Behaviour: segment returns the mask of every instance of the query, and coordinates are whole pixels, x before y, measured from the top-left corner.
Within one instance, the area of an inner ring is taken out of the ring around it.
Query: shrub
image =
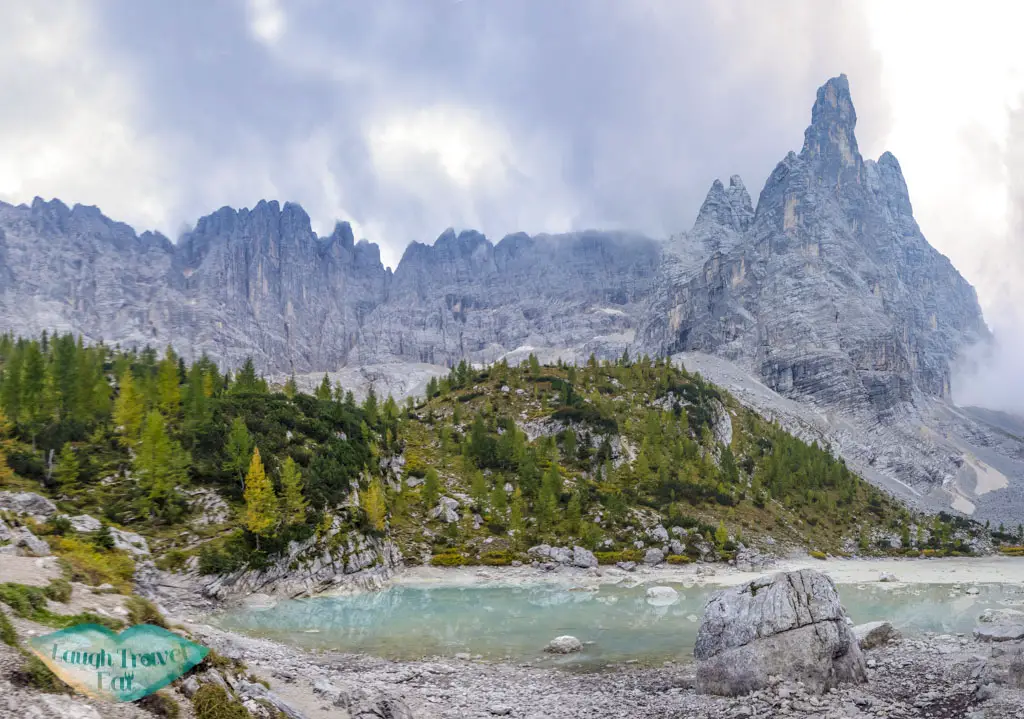
[[[594,553],[599,563],[603,565],[612,565],[618,562],[632,561],[637,562],[642,561],[643,557],[643,553],[639,550],[620,550],[622,551],[598,552]]]
[[[479,563],[489,566],[506,566],[510,565],[514,558],[509,552],[501,551],[493,551],[485,553],[481,558]]]
[[[135,566],[131,556],[122,551],[100,551],[91,544],[73,537],[57,537],[51,540],[54,550],[65,562],[71,574],[71,579],[93,586],[109,583],[124,593],[131,590]]]
[[[44,590],[45,595],[52,601],[62,603],[66,603],[70,600],[72,593],[72,586],[68,580],[62,578],[58,578],[51,581],[49,585]]]
[[[683,555],[668,555],[666,558],[666,562],[670,564],[678,565],[682,565],[692,563],[693,560],[689,556]]]
[[[17,634],[9,619],[4,612],[0,611],[0,640],[9,646],[14,647],[18,646],[18,641]]]
[[[56,515],[50,520],[46,529],[48,534],[56,536],[62,536],[72,531],[72,526],[69,518],[64,515]]]
[[[171,549],[155,561],[157,568],[163,571],[170,572],[178,572],[185,568],[189,557],[187,553],[179,549]]]
[[[470,563],[470,559],[461,553],[452,552],[432,556],[430,564],[436,566],[450,567],[457,566],[463,566]]]
[[[165,719],[177,719],[180,715],[180,708],[177,703],[169,696],[162,692],[158,692],[146,696],[136,702],[138,706],[146,710],[156,716]]]
[[[195,711],[196,719],[251,719],[251,714],[243,705],[229,696],[223,687],[212,683],[202,685],[192,698],[193,707]]]
[[[827,559],[826,553],[816,550],[810,551],[810,556],[816,559],[823,560]]]
[[[148,624],[160,627],[166,629],[170,629],[164,617],[152,602],[144,598],[136,596],[132,596],[126,600],[125,605],[128,611],[128,620],[131,625],[144,624]]]

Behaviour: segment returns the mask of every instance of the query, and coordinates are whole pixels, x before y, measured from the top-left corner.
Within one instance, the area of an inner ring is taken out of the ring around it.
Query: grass
[[[45,693],[64,694],[69,694],[73,691],[58,677],[35,655],[23,650],[24,661],[21,667],[14,675],[14,680],[24,686],[28,686]]]
[[[169,629],[167,621],[153,603],[144,598],[136,596],[131,596],[126,600],[125,605],[128,611],[128,619],[129,625],[147,624],[157,626],[165,629]]]
[[[144,697],[136,702],[138,706],[146,710],[156,716],[165,719],[177,719],[180,715],[180,708],[177,703],[169,696],[163,692],[158,692]]]
[[[113,630],[119,630],[124,626],[122,621],[85,612],[74,615],[57,614],[47,609],[48,588],[31,587],[14,583],[0,584],[0,602],[6,603],[17,616],[57,629],[61,629],[81,623],[91,623],[103,625]]]
[[[108,583],[115,587],[122,593],[130,593],[132,589],[135,564],[131,556],[125,552],[116,550],[99,550],[92,543],[73,537],[50,537],[52,550],[63,560],[72,580],[82,582],[91,586],[97,586]]]
[[[4,612],[0,611],[0,640],[9,646],[14,647],[18,646],[18,639],[17,634],[10,620]]]
[[[243,705],[230,697],[223,687],[213,683],[203,684],[192,698],[192,702],[195,713],[197,719],[251,719],[251,714]]]
[[[626,562],[628,561],[639,562],[643,560],[643,552],[639,550],[624,550],[620,551],[598,552],[593,553],[601,565],[613,565],[619,562]]]

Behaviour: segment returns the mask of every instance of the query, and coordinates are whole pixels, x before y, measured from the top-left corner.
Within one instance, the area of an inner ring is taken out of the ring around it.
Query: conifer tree
[[[236,417],[232,422],[227,439],[226,452],[228,456],[228,460],[225,466],[228,470],[237,473],[240,482],[244,488],[244,481],[245,473],[250,463],[254,444],[245,422],[241,417]]]
[[[363,404],[363,408],[366,423],[371,427],[375,427],[378,421],[378,405],[376,392],[371,384],[368,389],[366,397]]]
[[[490,497],[490,508],[494,515],[502,519],[504,519],[508,506],[508,499],[503,485],[500,478],[495,484]]]
[[[115,545],[115,541],[108,523],[104,520],[102,520],[100,527],[92,537],[92,544],[100,550],[107,551],[114,549]]]
[[[11,353],[5,360],[0,388],[0,404],[7,416],[13,422],[18,422],[20,416],[22,388],[22,352],[20,345],[14,347]]]
[[[232,390],[233,393],[241,393],[260,392],[265,391],[265,384],[257,374],[251,357],[247,357],[242,367],[238,372]]]
[[[524,539],[525,529],[525,504],[521,490],[517,487],[514,492],[511,506],[509,526],[513,536],[512,541],[514,546],[521,547]]]
[[[487,485],[486,480],[482,472],[475,470],[472,476],[470,494],[476,508],[481,511],[486,511],[486,507],[488,495]]]
[[[177,357],[169,346],[164,357],[158,364],[156,385],[158,407],[165,418],[172,418],[177,416],[180,409],[181,401],[180,380]]]
[[[176,488],[187,483],[190,457],[180,444],[168,436],[164,418],[158,410],[152,410],[147,414],[134,466],[139,479],[139,488],[143,491],[142,508],[147,512],[172,522],[181,511],[181,499],[177,493]]]
[[[422,489],[421,496],[425,509],[429,511],[435,507],[439,500],[440,484],[438,475],[435,469],[432,467],[427,470],[424,483]]]
[[[296,525],[301,524],[305,521],[307,504],[303,494],[301,472],[293,458],[289,456],[283,461],[281,469],[281,493],[283,522],[288,525]]]
[[[296,379],[293,371],[284,386],[284,393],[289,399],[293,399],[298,392]]]
[[[363,508],[366,513],[369,525],[376,531],[381,532],[385,530],[387,510],[384,490],[378,477],[374,478],[371,482],[369,487],[363,499]]]
[[[728,540],[728,532],[723,522],[720,522],[714,536],[715,542],[721,548]]]
[[[74,488],[78,480],[80,474],[78,461],[70,442],[66,442],[62,447],[57,465],[54,471],[54,475],[58,485],[62,491],[66,492]]]
[[[321,382],[315,392],[315,396],[318,400],[327,401],[331,400],[331,387],[330,380],[326,372]]]
[[[246,528],[256,536],[258,549],[260,538],[268,535],[277,524],[278,514],[278,506],[272,483],[265,471],[258,448],[254,448],[245,481],[244,498],[246,506],[245,521]]]
[[[121,443],[131,446],[138,439],[142,426],[144,410],[142,398],[137,390],[131,369],[126,369],[119,381],[119,391],[114,407],[114,422],[116,426],[121,427]]]

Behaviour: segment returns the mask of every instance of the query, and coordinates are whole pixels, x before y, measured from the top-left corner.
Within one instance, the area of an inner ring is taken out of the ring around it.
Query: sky
[[[37,195],[98,206],[110,217],[176,238],[200,217],[224,205],[251,207],[262,198],[302,203],[320,234],[329,233],[336,220],[349,220],[358,236],[380,244],[384,262],[394,268],[409,241],[431,242],[447,227],[478,229],[495,239],[513,231],[552,232],[589,228],[627,228],[662,237],[689,228],[712,180],[740,173],[755,199],[767,175],[789,149],[799,150],[816,88],[833,75],[847,73],[858,114],[857,141],[868,158],[890,149],[901,162],[922,232],[976,286],[987,320],[1002,342],[980,372],[955,383],[963,400],[1024,407],[1024,372],[1015,371],[1024,346],[1024,231],[1024,46],[1015,35],[1024,24],[1024,3],[919,1],[759,0],[302,0],[50,0],[46,3],[0,3],[0,98],[0,201],[27,202]]]

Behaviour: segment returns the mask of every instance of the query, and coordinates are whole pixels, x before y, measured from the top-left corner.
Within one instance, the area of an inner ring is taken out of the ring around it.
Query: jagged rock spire
[[[739,175],[732,175],[728,189],[717,178],[713,183],[698,214],[695,227],[708,223],[712,223],[739,231],[744,231],[750,224],[754,215],[751,199]]]
[[[829,80],[818,89],[815,102],[812,109],[812,119],[804,134],[804,144],[800,154],[801,159],[815,161],[821,176],[830,179],[837,179],[847,168],[854,168],[858,173],[862,163],[854,131],[857,119],[846,74],[842,74]]]

